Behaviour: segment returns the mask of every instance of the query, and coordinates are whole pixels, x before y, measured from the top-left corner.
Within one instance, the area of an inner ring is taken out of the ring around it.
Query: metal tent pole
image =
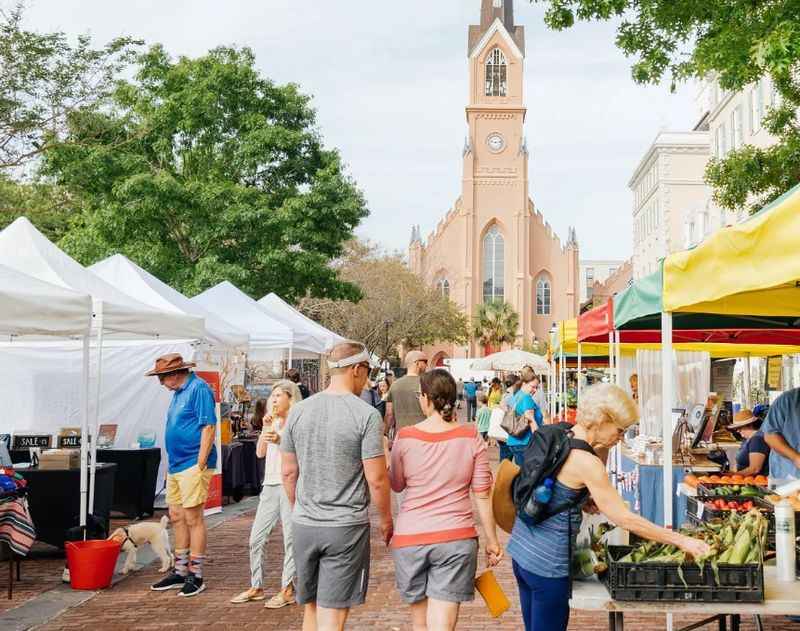
[[[80,457],[81,461],[80,480],[80,508],[79,525],[85,528],[87,521],[87,497],[88,493],[87,489],[88,483],[88,452],[89,400],[90,396],[89,389],[89,333],[83,336],[82,353],[82,373],[81,377],[82,381],[81,386],[82,401],[81,426],[81,444]]]
[[[582,344],[579,342],[577,346],[577,402],[580,402],[582,386],[581,385],[582,363]]]
[[[751,370],[751,356],[749,352],[744,360],[744,407],[752,410],[752,393]]]
[[[93,429],[90,437],[91,452],[92,454],[91,461],[88,505],[90,514],[94,512],[94,503],[96,480],[96,464],[97,438],[99,427],[101,400],[103,347],[104,340],[103,327],[103,303],[100,301],[97,311],[97,320],[98,334],[97,341],[98,351],[96,378],[95,406],[93,418]]]
[[[672,319],[672,312],[662,312],[661,320],[662,344],[661,358],[662,362],[662,432],[663,474],[664,526],[671,529],[673,525],[672,502],[673,495],[672,446],[672,420],[673,394]]]

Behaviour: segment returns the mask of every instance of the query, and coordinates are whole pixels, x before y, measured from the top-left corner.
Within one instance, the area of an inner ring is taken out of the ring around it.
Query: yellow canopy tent
[[[800,255],[797,250],[800,243],[800,188],[799,184],[743,223],[721,229],[694,249],[673,254],[664,259],[663,308],[665,312],[683,312],[774,317],[788,326],[796,326],[800,311]]]

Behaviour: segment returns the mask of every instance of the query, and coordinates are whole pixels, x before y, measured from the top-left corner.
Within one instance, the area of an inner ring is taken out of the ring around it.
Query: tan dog
[[[173,559],[170,549],[169,536],[167,532],[168,517],[164,515],[159,522],[141,522],[125,527],[116,529],[108,539],[120,542],[122,550],[126,552],[127,556],[121,573],[126,574],[135,568],[138,548],[148,542],[161,561],[160,573],[166,572],[172,567]]]

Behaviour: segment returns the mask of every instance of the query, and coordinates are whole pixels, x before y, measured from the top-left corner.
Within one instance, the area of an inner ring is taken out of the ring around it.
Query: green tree
[[[361,341],[372,352],[382,358],[396,358],[396,350],[401,344],[407,347],[418,347],[436,342],[466,343],[468,336],[467,320],[459,308],[439,291],[420,282],[420,278],[411,272],[400,255],[383,253],[373,244],[357,241],[349,243],[346,255],[335,266],[342,279],[350,282],[359,288],[363,296],[359,302],[309,298],[300,301],[300,310],[346,338]]]
[[[668,77],[674,90],[677,83],[690,78],[716,78],[724,89],[734,91],[770,75],[780,97],[780,104],[771,108],[764,123],[765,128],[777,138],[777,143],[765,150],[749,146],[731,152],[723,159],[711,159],[705,177],[714,188],[715,201],[725,208],[734,209],[750,204],[751,210],[758,209],[800,181],[800,127],[797,116],[800,97],[800,1],[792,0],[531,0],[546,5],[545,21],[551,27],[559,30],[571,27],[577,21],[618,20],[616,44],[625,54],[634,58],[632,72],[635,82],[656,84]]]
[[[314,296],[357,299],[360,292],[351,284],[340,280],[330,262],[341,254],[356,225],[367,215],[364,198],[344,171],[338,152],[323,148],[310,100],[292,84],[278,85],[259,75],[250,49],[218,48],[201,57],[172,60],[161,46],[154,46],[140,57],[135,81],[119,83],[109,108],[74,112],[69,118],[68,142],[45,151],[43,171],[81,200],[81,209],[61,245],[85,265],[114,252],[123,253],[168,283],[190,296],[226,278],[256,298],[272,290],[291,301],[310,293]]]
[[[503,344],[511,344],[516,341],[519,324],[519,316],[509,303],[500,300],[480,304],[473,322],[473,337],[479,341],[484,347],[488,346],[497,350],[501,348]]]
[[[25,215],[52,241],[59,241],[68,231],[70,218],[73,214],[73,201],[67,191],[57,186],[44,182],[18,182],[0,173],[0,229],[4,228],[18,217]]]
[[[113,87],[119,71],[129,64],[139,42],[128,38],[117,38],[102,48],[94,49],[88,36],[80,36],[73,46],[64,33],[39,33],[25,29],[23,25],[24,3],[20,2],[8,10],[0,9],[0,169],[24,167],[49,147],[63,140],[67,117],[75,111],[95,106],[105,98]]]

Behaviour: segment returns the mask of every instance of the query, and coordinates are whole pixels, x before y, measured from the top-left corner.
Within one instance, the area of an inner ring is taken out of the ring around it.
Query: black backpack
[[[586,488],[574,499],[556,504],[541,504],[535,500],[534,490],[548,478],[554,481],[572,449],[578,449],[595,454],[591,446],[585,441],[573,438],[570,423],[560,423],[553,425],[545,425],[538,428],[532,435],[531,440],[524,453],[524,460],[521,469],[512,486],[512,496],[518,515],[522,521],[530,526],[534,526],[557,514],[583,503],[588,495]]]

